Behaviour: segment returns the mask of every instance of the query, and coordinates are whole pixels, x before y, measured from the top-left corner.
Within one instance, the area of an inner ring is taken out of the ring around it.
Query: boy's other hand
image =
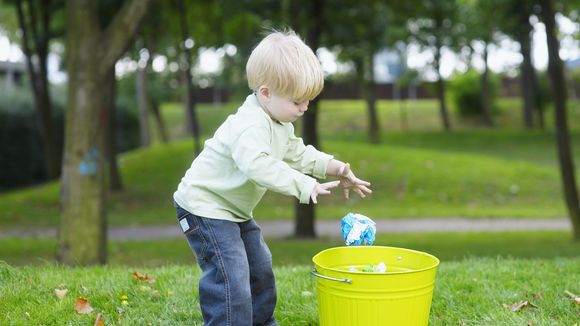
[[[346,163],[339,176],[339,182],[343,185],[345,198],[348,199],[349,197],[350,190],[352,190],[358,194],[361,198],[365,198],[367,194],[371,194],[372,190],[368,188],[371,184],[368,182],[357,178],[350,168],[350,164]]]
[[[317,182],[313,190],[311,195],[311,199],[314,204],[317,204],[317,199],[318,195],[327,195],[332,193],[329,189],[331,189],[336,187],[340,184],[340,180],[337,181],[327,182],[321,184]]]

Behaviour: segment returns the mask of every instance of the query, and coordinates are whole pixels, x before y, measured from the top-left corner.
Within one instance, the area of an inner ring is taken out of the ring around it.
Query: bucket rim
[[[382,275],[405,274],[416,273],[430,270],[436,268],[440,265],[440,260],[435,256],[431,254],[421,251],[406,248],[387,246],[340,246],[336,247],[328,248],[319,252],[313,256],[312,261],[316,268],[318,266],[325,270],[337,272],[341,273],[369,275],[369,274],[376,275]],[[357,250],[373,248],[392,249],[402,250],[429,257],[433,259],[434,263],[426,267],[418,269],[414,269],[409,271],[375,272],[352,271],[329,267],[322,266],[315,262],[316,257],[326,252],[338,250],[347,248]]]

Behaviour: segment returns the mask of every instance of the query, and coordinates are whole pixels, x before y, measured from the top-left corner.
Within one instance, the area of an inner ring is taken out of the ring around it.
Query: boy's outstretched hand
[[[321,184],[317,182],[313,190],[311,195],[311,199],[314,204],[317,204],[317,199],[318,195],[327,195],[331,193],[330,189],[337,187],[341,182],[340,179],[339,181],[335,181],[324,183]]]
[[[349,163],[345,163],[344,167],[338,175],[340,183],[344,189],[345,198],[349,198],[350,189],[355,192],[362,198],[366,197],[366,194],[371,194],[372,190],[368,188],[371,184],[369,182],[362,180],[356,177],[354,173],[351,171]]]

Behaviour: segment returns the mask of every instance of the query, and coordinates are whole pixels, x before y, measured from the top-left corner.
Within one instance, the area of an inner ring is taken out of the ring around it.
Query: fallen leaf
[[[96,319],[94,325],[95,326],[105,326],[104,322],[102,320],[102,313],[98,313],[96,317]]]
[[[517,312],[524,308],[528,307],[531,308],[536,308],[538,307],[534,304],[526,300],[522,300],[511,305],[504,304],[503,306],[509,309],[513,312]]]
[[[542,292],[538,292],[534,294],[534,298],[539,300],[543,300],[544,298],[544,296]]]
[[[134,278],[140,281],[146,282],[149,283],[155,283],[155,279],[152,277],[148,275],[139,273],[139,272],[136,271],[131,273]]]
[[[68,291],[67,289],[55,289],[54,291],[57,298],[62,300],[66,295],[67,295]]]
[[[574,302],[576,305],[580,305],[580,296],[577,295],[567,290],[565,290],[564,293],[572,298]]]
[[[94,310],[90,305],[87,299],[82,297],[77,297],[75,304],[75,311],[80,314],[88,314],[92,312]]]

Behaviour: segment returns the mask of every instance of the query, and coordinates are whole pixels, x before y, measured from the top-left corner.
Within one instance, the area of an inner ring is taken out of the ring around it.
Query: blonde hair
[[[324,85],[324,74],[319,60],[310,48],[291,30],[283,32],[275,31],[266,36],[253,50],[247,62],[246,69],[248,84],[251,90],[256,91],[260,86],[265,85],[275,94],[299,102],[313,99],[320,94]]]

